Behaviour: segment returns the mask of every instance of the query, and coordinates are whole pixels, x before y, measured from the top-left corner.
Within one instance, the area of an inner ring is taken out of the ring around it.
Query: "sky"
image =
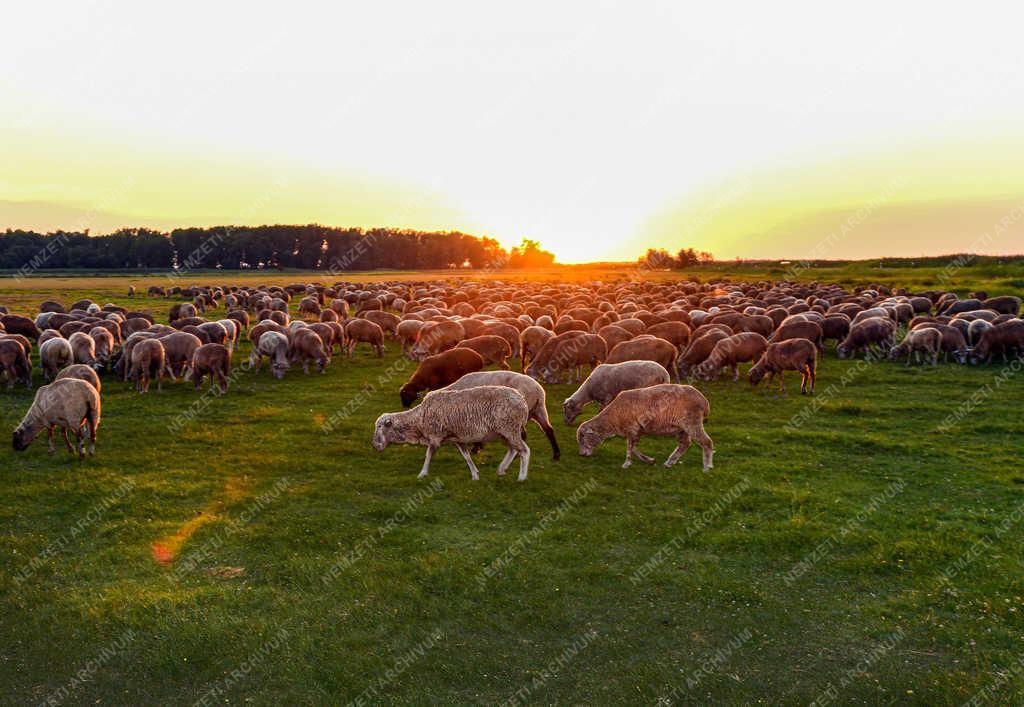
[[[634,259],[648,247],[696,247],[722,258],[858,258],[972,252],[1024,253],[1024,46],[1019,39],[1024,7],[1008,3],[943,8],[934,3],[705,3],[698,7],[676,2],[522,2],[501,7],[479,2],[277,3],[184,2],[169,5],[132,2],[18,3],[5,9],[0,87],[0,227],[110,231],[119,227],[283,223],[454,229],[495,237],[509,247],[525,237],[538,240],[563,262]]]

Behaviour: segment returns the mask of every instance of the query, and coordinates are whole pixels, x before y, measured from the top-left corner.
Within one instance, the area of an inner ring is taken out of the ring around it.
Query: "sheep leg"
[[[497,472],[497,476],[504,476],[515,457],[518,452],[510,446],[499,465]]]
[[[784,381],[784,372],[780,371],[779,375],[780,385],[780,393],[781,395],[785,395]]]
[[[417,478],[422,478],[427,476],[432,458],[437,448],[436,445],[428,444],[422,469]]]
[[[666,468],[670,467],[677,463],[680,457],[687,451],[691,444],[688,433],[684,431],[681,431],[678,436],[678,441],[677,446],[663,464]]]
[[[653,464],[655,460],[651,457],[640,452],[636,448],[639,438],[627,438],[627,463],[622,467],[626,469],[630,463],[631,465],[631,458],[635,456],[642,461],[649,464]]]
[[[461,444],[456,444],[459,451],[468,464],[471,473],[471,477],[473,481],[479,480],[479,471],[467,449]]]
[[[712,440],[706,433],[701,423],[694,436],[696,443],[703,449],[703,469],[705,472],[710,471],[713,467],[713,463],[714,445]]]
[[[62,427],[62,431],[63,437],[69,452],[73,454],[76,452],[70,441],[67,427]]]
[[[54,435],[54,426],[50,425],[48,428],[48,453],[53,454],[55,450],[54,445],[53,439]]]
[[[733,373],[733,382],[738,382],[739,372],[738,364],[734,363],[731,366]]]
[[[78,452],[78,457],[83,460],[85,456],[85,435],[83,432],[83,426],[79,425],[76,429],[75,432],[77,440]]]
[[[522,447],[519,451],[520,461],[520,472],[517,480],[521,482],[526,480],[528,473],[528,469],[531,452],[530,448],[524,442],[520,443]]]

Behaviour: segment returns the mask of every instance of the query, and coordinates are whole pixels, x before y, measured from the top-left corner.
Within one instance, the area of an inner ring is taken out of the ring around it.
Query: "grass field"
[[[699,385],[712,403],[707,430],[716,443],[715,470],[704,475],[695,447],[673,469],[639,464],[623,471],[624,441],[609,441],[590,459],[579,457],[560,408],[571,386],[548,387],[548,403],[564,456],[555,463],[540,429],[529,428],[533,459],[527,483],[493,475],[503,450],[493,444],[480,454],[481,481],[474,483],[455,448],[442,448],[427,479],[416,480],[424,449],[404,446],[376,453],[369,444],[376,415],[400,408],[396,389],[412,370],[391,342],[383,362],[361,351],[350,361],[337,356],[325,376],[240,372],[227,397],[201,396],[181,382],[141,397],[107,375],[97,456],[82,463],[38,440],[26,453],[0,450],[0,700],[6,704],[295,704],[521,704],[653,704],[660,698],[682,703],[959,704],[976,697],[992,704],[1017,703],[1024,688],[1024,459],[1021,366],[929,367],[838,361],[831,350],[820,368],[816,398],[801,397],[791,378],[787,398],[729,381]],[[124,298],[127,283],[147,284],[140,277],[0,280],[0,303],[24,313],[46,298],[90,297],[165,313],[167,301]],[[1024,272],[978,273],[967,267],[957,273],[952,288],[1021,294]],[[31,403],[32,390],[0,390],[0,426],[9,433]],[[217,274],[188,281],[303,281],[316,275]],[[663,461],[675,444],[668,439],[643,441],[640,448]],[[934,271],[897,273],[913,284],[936,277]]]

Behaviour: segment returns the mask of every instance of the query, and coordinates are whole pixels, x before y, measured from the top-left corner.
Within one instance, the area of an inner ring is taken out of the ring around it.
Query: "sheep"
[[[475,350],[483,359],[485,365],[495,364],[504,370],[509,370],[507,360],[513,352],[506,339],[496,335],[482,335],[473,338],[467,339],[459,343],[455,348],[465,348]]]
[[[403,355],[408,355],[415,342],[420,330],[425,324],[423,321],[414,319],[404,319],[396,326],[396,336],[401,344],[401,350]]]
[[[1024,354],[1024,320],[1014,319],[993,326],[982,334],[970,357],[971,364],[988,362],[996,351],[1001,351],[1005,363],[1008,359],[1008,354],[1014,351],[1018,357]]]
[[[530,361],[536,358],[540,351],[549,339],[551,339],[554,335],[551,329],[537,325],[533,325],[525,328],[520,334],[520,371],[524,373]]]
[[[408,381],[401,387],[399,392],[401,401],[404,407],[409,407],[416,399],[420,392],[439,389],[454,382],[467,373],[481,370],[484,366],[484,361],[480,354],[470,349],[456,348],[425,358],[419,365]]]
[[[89,439],[88,454],[95,455],[96,437],[101,415],[101,405],[99,391],[88,382],[74,378],[62,378],[39,388],[31,406],[13,434],[13,447],[15,451],[24,451],[44,428],[48,433],[48,452],[54,453],[53,434],[55,428],[60,427],[69,452],[75,453],[68,436],[70,430],[78,437],[78,458],[84,458],[86,453],[85,434]],[[83,425],[87,429],[83,435]]]
[[[953,326],[935,323],[930,323],[916,327],[911,331],[916,331],[923,328],[932,328],[938,330],[942,336],[941,350],[943,354],[943,362],[948,361],[948,353],[954,353],[956,361],[960,364],[966,364],[968,357],[968,350],[966,339],[961,331]]]
[[[107,366],[115,348],[115,341],[114,337],[108,329],[96,326],[87,333],[94,342],[95,359],[97,367],[102,368]]]
[[[126,348],[126,352],[130,352],[130,368],[126,376],[134,381],[134,387],[138,393],[147,393],[152,379],[156,378],[158,385],[158,390],[162,390],[162,382],[166,367],[166,353],[162,342],[157,339],[138,339],[130,349]]]
[[[347,356],[351,357],[357,344],[362,342],[370,344],[378,358],[384,357],[383,341],[384,335],[383,331],[379,325],[366,319],[357,318],[348,320],[345,326],[346,350]]]
[[[164,348],[166,370],[172,381],[176,381],[176,375],[184,377],[187,373],[195,350],[203,344],[202,340],[196,335],[180,331],[161,337],[161,342]]]
[[[969,346],[976,346],[979,342],[983,333],[994,326],[991,322],[982,319],[978,319],[971,322],[968,328],[968,334],[967,338]]]
[[[231,360],[231,352],[224,344],[214,343],[208,343],[200,346],[193,354],[190,366],[192,380],[196,390],[200,389],[204,376],[210,375],[210,388],[218,387],[222,394],[228,391]]]
[[[1021,298],[1007,295],[989,298],[984,300],[983,305],[986,309],[992,310],[1001,314],[1008,314],[1014,316],[1018,316],[1021,308]]]
[[[420,330],[417,340],[412,349],[411,354],[414,360],[422,360],[431,355],[453,348],[457,343],[465,338],[465,330],[459,322],[448,320],[441,321],[428,321]]]
[[[392,313],[380,310],[372,310],[359,313],[360,317],[378,324],[385,333],[389,333],[393,337],[397,338],[397,327],[401,320],[399,317]]]
[[[526,400],[530,413],[530,419],[536,422],[544,432],[552,448],[553,460],[558,461],[560,457],[560,449],[548,416],[546,405],[546,394],[543,386],[529,376],[509,371],[480,371],[466,374],[442,390],[459,390],[487,385],[500,385],[518,390]]]
[[[86,381],[91,384],[96,388],[97,392],[101,392],[101,382],[99,376],[94,368],[83,364],[72,364],[62,369],[56,376],[57,380],[65,378],[74,378]]]
[[[688,347],[678,359],[678,378],[688,377],[691,370],[705,361],[711,354],[715,346],[720,341],[732,335],[720,329],[713,329],[702,335],[694,337]]]
[[[784,383],[784,371],[789,370],[801,372],[801,394],[808,393],[813,395],[816,379],[817,357],[818,349],[811,341],[801,338],[796,338],[769,344],[760,358],[747,375],[752,386],[757,386],[767,373],[769,386],[776,374],[780,380],[780,392],[785,394]]]
[[[345,321],[349,319],[349,311],[350,313],[348,302],[343,299],[336,298],[331,301],[329,305],[330,309],[336,313],[339,316],[341,320]]]
[[[678,353],[677,348],[667,341],[656,337],[642,338],[638,337],[616,345],[608,354],[605,363],[618,363],[629,361],[648,360],[661,364],[672,377],[676,369],[675,363]]]
[[[684,323],[677,321],[671,321],[654,324],[648,327],[645,333],[665,340],[674,345],[679,353],[683,351],[690,341],[691,331],[689,326]],[[769,319],[767,324],[772,325]]]
[[[858,351],[863,350],[865,355],[865,361],[870,358],[872,347],[876,345],[880,346],[883,353],[887,352],[894,344],[893,338],[896,330],[896,323],[886,317],[877,316],[868,318],[852,324],[850,332],[844,340],[838,344],[836,351],[839,359],[845,359],[856,355]]]
[[[486,385],[460,390],[439,390],[428,394],[420,405],[409,411],[383,414],[376,419],[373,441],[374,449],[382,452],[390,443],[421,444],[427,447],[424,464],[417,478],[423,478],[428,474],[431,461],[436,450],[445,442],[454,443],[470,468],[472,481],[479,480],[479,472],[466,446],[503,439],[509,448],[497,471],[499,476],[503,475],[518,453],[520,457],[519,481],[526,481],[531,451],[524,440],[525,427],[529,420],[529,408],[523,395],[512,387]]]
[[[134,297],[136,290],[137,289],[133,286],[129,286],[127,296],[130,298]]]
[[[582,336],[583,332],[573,330],[550,336],[526,367],[525,373],[535,379],[539,380],[542,372],[546,367],[555,351],[560,347],[563,342],[576,337]]]
[[[304,373],[309,374],[309,361],[316,361],[318,371],[322,374],[326,373],[325,369],[330,360],[329,348],[325,347],[323,340],[315,331],[308,328],[301,328],[294,332],[291,338],[289,350],[289,359],[291,363],[301,361]]]
[[[298,312],[301,317],[312,320],[317,320],[321,313],[320,303],[316,297],[305,297],[300,300]]]
[[[499,336],[505,339],[511,349],[511,358],[521,357],[521,333],[520,329],[513,325],[502,321],[495,321],[491,322],[486,322],[480,332],[480,335],[492,335]]]
[[[289,339],[285,334],[278,331],[264,331],[251,351],[249,361],[250,368],[254,366],[257,374],[262,366],[262,357],[267,356],[271,362],[271,374],[278,379],[282,379],[290,366],[288,357]]]
[[[752,332],[739,333],[718,341],[707,359],[694,369],[694,373],[705,380],[713,380],[719,376],[723,367],[730,367],[733,373],[733,382],[738,381],[739,373],[739,363],[757,361],[768,347],[768,341],[760,334]]]
[[[71,345],[68,340],[61,337],[48,339],[39,347],[40,363],[43,373],[44,380],[48,381],[55,378],[60,370],[74,362],[74,355]]]
[[[71,335],[68,340],[73,352],[74,362],[92,366],[96,365],[95,341],[89,335],[83,332],[76,332]]]
[[[579,332],[578,335],[557,342],[546,358],[544,364],[536,372],[545,383],[553,384],[561,383],[564,372],[569,371],[570,382],[582,380],[582,365],[590,365],[591,371],[607,357],[606,343],[601,337],[594,334]]]
[[[912,354],[916,354],[917,361],[921,363],[921,353],[924,352],[926,356],[930,354],[932,359],[932,365],[937,365],[939,352],[942,347],[942,334],[937,329],[930,327],[922,327],[907,332],[901,343],[890,350],[889,355],[892,360],[896,360],[905,355],[907,359],[906,365],[910,365]]]
[[[820,351],[824,351],[824,333],[821,325],[816,322],[791,320],[782,323],[776,331],[767,339],[768,343],[780,342],[796,338],[804,338],[815,344]]]
[[[8,379],[8,389],[13,388],[15,382],[24,382],[28,388],[32,386],[32,370],[30,361],[23,344],[15,339],[7,337],[0,340],[0,375],[6,374]]]
[[[646,463],[654,463],[654,459],[636,450],[637,442],[645,435],[677,436],[677,446],[663,464],[667,467],[674,465],[694,440],[703,449],[703,468],[706,473],[713,468],[712,458],[714,451],[713,441],[705,432],[703,424],[709,417],[710,406],[706,398],[692,386],[669,383],[623,391],[606,407],[577,429],[577,439],[580,456],[589,457],[604,440],[616,436],[624,437],[627,443],[626,458],[621,468],[630,468],[634,455]]]
[[[670,376],[663,366],[655,362],[654,361],[627,361],[619,363],[605,363],[597,366],[573,394],[563,402],[563,412],[566,423],[571,426],[586,405],[593,401],[598,403],[599,409],[604,409],[621,391],[661,384],[670,383]]]
[[[6,331],[9,334],[20,334],[34,341],[38,339],[41,332],[32,319],[18,315],[4,314],[0,316],[0,330]]]

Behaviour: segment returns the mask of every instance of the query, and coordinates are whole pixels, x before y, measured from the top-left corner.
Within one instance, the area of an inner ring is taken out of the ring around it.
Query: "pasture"
[[[324,704],[620,704],[691,703],[840,704],[1013,702],[1024,688],[1024,460],[1021,364],[910,366],[888,362],[838,361],[831,345],[820,365],[816,397],[799,396],[798,378],[788,375],[787,396],[726,379],[696,385],[712,403],[706,428],[716,444],[715,469],[705,474],[695,447],[671,470],[660,465],[675,445],[672,439],[644,439],[640,448],[660,463],[620,469],[626,443],[611,439],[590,458],[579,457],[560,405],[576,386],[544,386],[563,457],[556,463],[539,428],[527,427],[533,455],[527,482],[493,474],[505,449],[490,444],[476,457],[482,478],[475,484],[454,447],[442,447],[427,478],[417,480],[423,447],[371,448],[374,418],[400,408],[397,389],[415,368],[389,339],[384,360],[360,346],[351,360],[336,354],[325,375],[237,371],[227,396],[215,396],[178,381],[141,396],[107,373],[96,456],[80,461],[38,439],[25,453],[0,450],[0,701],[6,704]],[[86,298],[152,311],[162,323],[171,301],[144,297],[145,285],[168,280],[152,276],[0,280],[0,302],[16,313],[34,313],[40,300]],[[1021,294],[1021,272],[976,273],[966,266],[949,283],[959,293],[984,285],[996,294]],[[0,390],[0,425],[8,436],[31,403],[33,390]],[[286,282],[325,279],[319,274],[196,274],[187,282]],[[917,286],[936,274],[909,271],[885,276]],[[235,353],[236,366],[249,354],[247,341]],[[125,297],[128,282],[140,286],[140,296]]]

